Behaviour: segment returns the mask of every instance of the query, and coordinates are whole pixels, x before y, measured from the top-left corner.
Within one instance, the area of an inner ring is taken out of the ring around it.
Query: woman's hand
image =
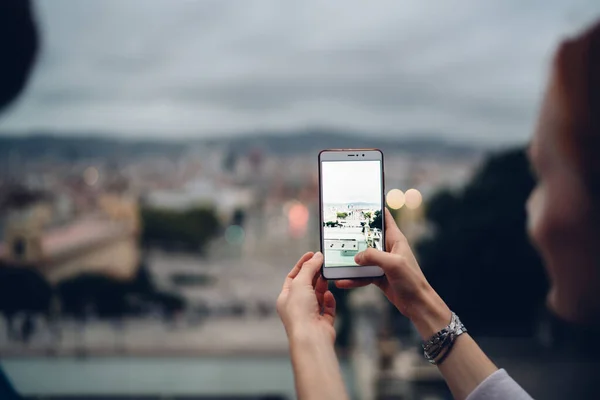
[[[333,295],[328,289],[328,282],[319,274],[323,261],[323,255],[319,252],[315,253],[309,252],[302,257],[286,277],[282,290],[277,300],[277,310],[284,325],[290,342],[299,341],[324,339],[333,345],[336,336],[334,325],[336,303]]]
[[[359,265],[366,266],[376,265],[383,269],[385,277],[366,280],[340,280],[335,283],[340,288],[355,288],[374,283],[383,291],[388,299],[397,307],[400,312],[411,320],[423,338],[426,339],[444,327],[450,322],[451,314],[450,310],[429,284],[422,272],[406,239],[399,229],[391,213],[385,208],[385,234],[387,253],[371,248],[356,255],[355,260]]]
[[[332,293],[328,289],[328,283],[320,274],[320,270],[323,263],[323,254],[310,252],[304,255],[293,268],[286,278],[280,295],[277,301],[277,309],[285,327],[290,345],[290,353],[294,374],[298,399],[302,400],[321,399],[348,399],[347,393],[341,374],[339,364],[334,347],[335,337],[334,321],[335,315],[335,300]]]

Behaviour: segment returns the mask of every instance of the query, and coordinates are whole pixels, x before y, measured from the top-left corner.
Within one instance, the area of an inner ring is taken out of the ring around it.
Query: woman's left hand
[[[333,294],[328,289],[328,282],[319,274],[323,261],[323,255],[319,252],[315,253],[309,252],[302,257],[286,277],[282,290],[277,300],[277,310],[284,325],[291,344],[295,341],[316,340],[326,340],[333,345],[336,335],[334,325],[336,303]]]

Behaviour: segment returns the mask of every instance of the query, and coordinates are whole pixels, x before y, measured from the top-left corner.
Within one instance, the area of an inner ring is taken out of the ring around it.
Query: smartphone
[[[384,183],[383,153],[377,149],[330,149],[319,152],[319,181],[321,250],[324,256],[322,271],[323,277],[330,280],[381,277],[384,273],[379,266],[360,266],[353,260],[356,254],[370,247],[385,251]]]

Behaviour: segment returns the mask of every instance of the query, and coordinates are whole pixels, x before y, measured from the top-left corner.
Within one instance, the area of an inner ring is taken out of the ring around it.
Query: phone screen
[[[383,240],[382,229],[383,225],[382,160],[362,160],[360,161],[322,161],[321,168],[321,194],[322,230],[324,262],[325,268],[358,266],[354,260],[356,254],[371,247],[383,250]]]

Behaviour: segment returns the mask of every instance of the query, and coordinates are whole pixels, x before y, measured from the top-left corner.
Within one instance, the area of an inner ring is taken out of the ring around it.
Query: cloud
[[[279,1],[257,1],[215,0],[174,2],[166,0],[81,2],[71,0],[36,3],[44,34],[44,50],[34,77],[21,101],[0,121],[0,130],[28,131],[33,129],[110,131],[127,137],[154,136],[204,137],[224,133],[238,133],[263,129],[287,131],[313,125],[362,130],[389,136],[407,136],[424,133],[456,139],[491,143],[525,141],[531,129],[546,76],[548,59],[559,38],[600,15],[600,6],[590,1],[509,1],[483,2],[472,0],[443,2],[435,6],[423,1]]]

